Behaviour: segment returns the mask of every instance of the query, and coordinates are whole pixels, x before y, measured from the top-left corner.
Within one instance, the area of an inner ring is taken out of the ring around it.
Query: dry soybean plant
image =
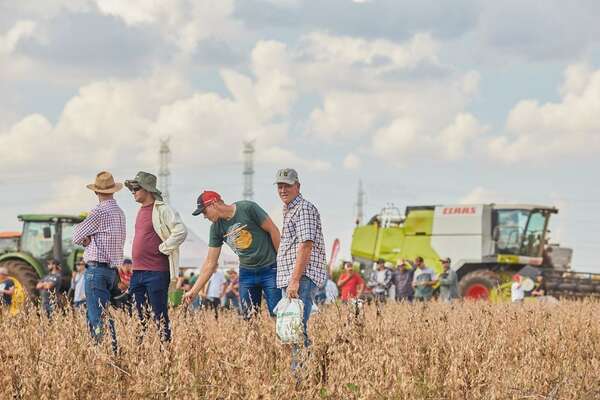
[[[173,343],[161,347],[157,331],[149,329],[140,343],[140,324],[122,312],[113,311],[118,332],[120,352],[113,356],[108,342],[97,346],[89,339],[83,315],[71,312],[57,313],[50,322],[31,312],[14,316],[0,315],[0,398],[27,399],[144,399],[167,398],[207,399],[600,399],[600,303],[588,301],[555,304],[527,303],[523,305],[475,303],[438,304],[388,304],[378,314],[374,306],[366,306],[358,317],[345,305],[330,305],[312,318],[310,331],[313,343],[299,378],[290,374],[290,350],[277,341],[273,321],[264,316],[247,323],[232,313],[221,314],[217,320],[209,311],[192,314],[179,310],[172,310]]]

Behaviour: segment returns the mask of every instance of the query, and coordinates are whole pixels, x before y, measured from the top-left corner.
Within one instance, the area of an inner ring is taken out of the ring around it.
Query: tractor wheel
[[[20,308],[27,298],[33,300],[37,298],[38,293],[36,287],[39,278],[37,273],[31,265],[19,259],[11,259],[0,262],[0,267],[6,268],[9,277],[15,281],[15,293],[13,296],[13,307],[10,309],[14,311]]]
[[[488,270],[476,270],[465,275],[459,282],[459,290],[463,298],[475,300],[489,300],[492,293],[500,285],[500,278],[495,272]]]

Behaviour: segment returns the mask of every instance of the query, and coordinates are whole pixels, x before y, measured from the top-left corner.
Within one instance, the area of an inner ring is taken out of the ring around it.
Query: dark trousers
[[[129,292],[132,294],[138,315],[142,322],[143,327],[145,328],[151,313],[156,323],[161,335],[161,340],[167,342],[171,340],[171,334],[170,323],[168,315],[168,291],[170,279],[170,275],[169,271],[161,272],[156,271],[134,270],[130,282]]]

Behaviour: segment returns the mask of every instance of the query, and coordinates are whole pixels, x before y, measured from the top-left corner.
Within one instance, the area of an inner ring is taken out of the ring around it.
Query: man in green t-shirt
[[[269,312],[273,316],[275,307],[282,295],[276,284],[276,254],[280,241],[280,231],[265,211],[253,201],[239,201],[232,204],[225,204],[218,193],[211,191],[204,191],[197,200],[197,207],[193,215],[203,214],[212,223],[209,236],[209,246],[207,258],[204,263],[199,277],[191,290],[185,294],[184,301],[189,305],[208,281],[217,268],[222,245],[226,243],[238,255],[240,264],[239,285],[240,298],[244,315],[247,317],[260,308],[262,295],[264,294]]]

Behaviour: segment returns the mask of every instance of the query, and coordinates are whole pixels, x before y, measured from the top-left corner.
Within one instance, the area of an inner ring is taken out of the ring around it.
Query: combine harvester
[[[361,270],[369,270],[375,260],[382,259],[394,263],[403,258],[413,260],[417,256],[422,256],[426,264],[437,272],[441,272],[440,258],[449,257],[458,276],[460,294],[465,298],[497,301],[510,298],[510,283],[513,274],[518,273],[533,280],[541,273],[546,279],[547,294],[557,297],[575,297],[600,296],[600,274],[575,273],[571,271],[572,250],[555,244],[549,244],[548,227],[551,215],[559,213],[557,208],[537,205],[515,204],[504,205],[494,204],[472,205],[408,206],[403,216],[396,207],[386,207],[365,225],[358,226],[354,229],[351,251],[354,260],[361,264]]]

